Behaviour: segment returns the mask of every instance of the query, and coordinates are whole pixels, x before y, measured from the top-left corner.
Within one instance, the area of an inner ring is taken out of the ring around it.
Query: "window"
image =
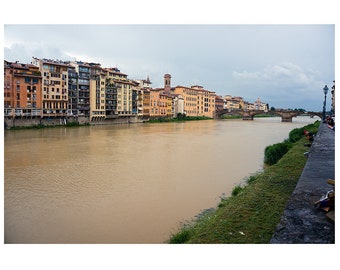
[[[56,73],[51,73],[51,77],[58,78],[60,78],[60,74]]]

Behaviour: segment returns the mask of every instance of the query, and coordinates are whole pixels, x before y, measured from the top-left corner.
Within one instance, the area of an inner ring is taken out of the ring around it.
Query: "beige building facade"
[[[184,100],[182,96],[178,94],[174,94],[172,100],[172,104],[173,116],[175,119],[178,115],[179,114],[183,115],[184,113]]]
[[[266,112],[268,112],[268,105],[266,103],[262,102],[260,98],[258,98],[254,103],[254,110],[260,110]]]
[[[245,103],[242,97],[232,97],[231,95],[227,95],[224,97],[225,109],[228,109],[229,111],[236,110],[242,110],[246,109]]]
[[[113,95],[117,95],[117,106],[116,111],[117,115],[122,116],[129,116],[133,114],[137,114],[138,113],[133,111],[133,90],[135,90],[138,85],[137,83],[127,78],[127,75],[121,72],[116,68],[105,68],[104,71],[106,73],[107,87],[112,86],[112,89],[106,89],[106,91]],[[113,89],[115,87],[116,91]]]
[[[106,87],[106,78],[105,73],[102,72],[102,69],[99,64],[98,66],[94,66],[91,68],[90,87],[90,119],[91,121],[96,120],[102,120],[106,118],[106,95],[105,91]]]
[[[32,64],[38,67],[42,75],[42,101],[43,117],[50,117],[56,116],[63,117],[67,116],[68,102],[68,66],[62,62],[53,60],[33,58],[32,60]]]

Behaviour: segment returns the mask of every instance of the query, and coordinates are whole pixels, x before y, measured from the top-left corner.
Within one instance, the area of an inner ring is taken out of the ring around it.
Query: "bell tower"
[[[165,74],[164,77],[164,92],[168,94],[170,94],[171,86],[171,75],[169,74]]]

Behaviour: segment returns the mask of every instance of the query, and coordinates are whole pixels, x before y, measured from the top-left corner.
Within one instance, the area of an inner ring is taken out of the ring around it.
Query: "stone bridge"
[[[322,119],[322,113],[320,112],[305,112],[290,110],[273,110],[266,112],[262,110],[234,110],[230,111],[227,109],[222,109],[224,110],[220,110],[215,113],[215,118],[220,118],[224,115],[241,115],[243,120],[253,120],[254,116],[258,114],[262,114],[275,115],[281,116],[282,122],[292,122],[292,118],[295,117],[299,115],[308,115],[312,117],[317,116],[321,117]]]

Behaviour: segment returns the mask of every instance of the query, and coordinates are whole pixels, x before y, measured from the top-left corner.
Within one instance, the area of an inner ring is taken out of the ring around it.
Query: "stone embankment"
[[[297,185],[284,211],[283,215],[271,240],[270,243],[275,244],[321,243],[319,244],[335,243],[335,222],[331,219],[327,217],[324,211],[314,206],[317,201],[330,190],[334,190],[335,187],[327,183],[328,179],[335,179],[335,132],[327,127],[327,123],[321,123],[313,143],[309,150],[308,159]]]
[[[41,118],[42,117],[30,118],[4,118],[4,127],[8,129],[15,127],[31,127],[39,125],[48,126],[60,126],[65,125],[71,123],[75,123],[81,125],[87,124],[92,125],[108,125],[123,124],[138,123],[142,123],[144,120],[136,116],[127,116],[107,118],[108,119],[94,120],[90,121],[89,117],[81,116],[76,117],[50,117],[52,118],[47,117]]]

